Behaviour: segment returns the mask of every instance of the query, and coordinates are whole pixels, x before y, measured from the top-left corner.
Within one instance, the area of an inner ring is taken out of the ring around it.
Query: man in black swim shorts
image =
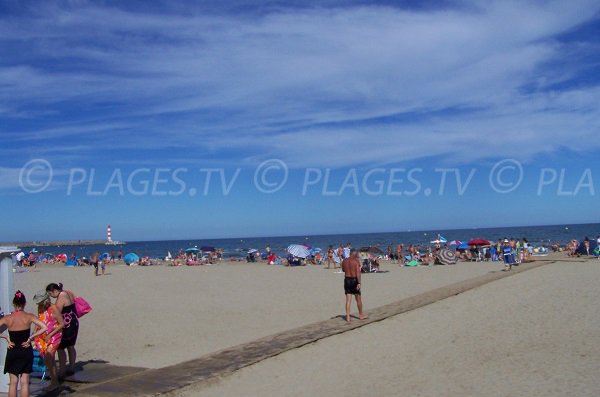
[[[362,310],[361,285],[361,266],[357,250],[352,249],[348,258],[344,259],[342,263],[342,269],[345,273],[344,284],[344,289],[346,296],[346,321],[350,323],[350,309],[352,300],[352,296],[354,296],[356,301],[359,313],[359,319],[364,319],[368,317],[364,314]]]
[[[90,259],[90,263],[94,266],[94,270],[95,276],[98,276],[99,255],[99,253],[97,252],[93,254]]]
[[[344,290],[346,295],[359,295],[361,294],[359,286],[359,282],[357,278],[355,277],[345,277],[344,280]]]

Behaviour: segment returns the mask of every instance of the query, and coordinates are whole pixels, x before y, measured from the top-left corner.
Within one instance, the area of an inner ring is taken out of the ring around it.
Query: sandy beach
[[[199,386],[193,386],[169,395],[178,397],[207,396],[258,396],[262,395],[301,396],[325,395],[336,396],[392,395],[427,396],[597,396],[600,385],[598,375],[600,368],[600,309],[597,303],[600,297],[597,281],[600,276],[600,262],[594,260],[586,263],[556,263],[500,280],[428,306],[291,351],[243,369],[230,376]]]
[[[343,314],[343,275],[319,266],[295,267],[269,266],[263,263],[249,264],[238,262],[224,262],[214,266],[178,267],[164,266],[136,267],[110,265],[105,276],[94,277],[92,267],[69,268],[59,265],[47,266],[41,265],[36,271],[15,274],[15,287],[23,290],[29,298],[38,290],[44,289],[49,282],[62,282],[65,287],[85,297],[93,305],[94,311],[82,319],[77,347],[79,361],[102,360],[112,364],[156,368],[195,358],[218,350],[313,322],[324,320]],[[463,263],[453,266],[402,268],[390,262],[383,262],[382,269],[389,272],[363,275],[364,301],[366,310],[429,290],[502,268],[501,263]],[[28,310],[36,310],[30,302]]]
[[[585,392],[599,386],[591,375],[598,372],[600,311],[596,304],[600,295],[595,285],[600,273],[600,262],[590,261],[586,263],[560,262],[504,279],[420,309],[294,350],[256,364],[216,381],[179,390],[173,396],[252,395],[360,395],[371,394],[388,395],[403,391],[413,395],[513,395],[538,394],[559,396],[576,389],[571,395],[596,395]],[[82,319],[78,344],[78,361],[101,360],[115,365],[157,368],[200,357],[208,353],[300,326],[343,314],[342,274],[316,266],[293,268],[234,262],[224,262],[213,266],[185,267],[156,266],[146,267],[109,266],[106,276],[94,277],[92,267],[70,268],[54,265],[15,275],[15,286],[30,296],[50,282],[60,282],[88,299],[95,309]],[[366,310],[450,284],[503,269],[502,263],[460,263],[456,265],[407,268],[385,261],[382,267],[385,273],[362,275]]]

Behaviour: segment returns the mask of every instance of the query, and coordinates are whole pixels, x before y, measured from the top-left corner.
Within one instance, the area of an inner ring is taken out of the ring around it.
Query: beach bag
[[[78,318],[80,318],[91,311],[92,309],[91,305],[82,297],[78,296],[78,297],[74,298],[73,302],[74,301],[76,313]]]

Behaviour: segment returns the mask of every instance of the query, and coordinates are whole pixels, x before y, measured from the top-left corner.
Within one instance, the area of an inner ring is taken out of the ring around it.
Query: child
[[[47,327],[47,331],[39,337],[35,339],[34,348],[39,351],[44,360],[46,366],[51,379],[51,384],[44,389],[45,393],[56,389],[60,386],[58,380],[55,362],[55,355],[62,338],[62,329],[64,325],[62,314],[58,310],[56,306],[52,304],[49,296],[44,292],[38,292],[33,299],[38,305],[38,312],[39,318]]]

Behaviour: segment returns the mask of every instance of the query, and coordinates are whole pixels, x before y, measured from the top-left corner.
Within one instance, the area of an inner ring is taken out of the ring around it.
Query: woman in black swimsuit
[[[78,318],[76,313],[74,301],[75,297],[72,291],[64,290],[62,284],[51,283],[45,288],[51,298],[56,299],[55,304],[57,308],[63,315],[64,325],[61,342],[58,348],[59,369],[58,373],[59,379],[74,374],[74,365],[76,361],[76,354],[75,345],[77,340],[79,325]],[[67,353],[68,353],[69,363],[67,368],[66,366]]]
[[[25,295],[20,291],[16,291],[13,301],[14,312],[0,319],[0,327],[7,326],[9,333],[8,337],[2,334],[0,336],[8,342],[8,348],[4,368],[4,373],[8,373],[10,378],[9,392],[8,397],[17,397],[17,386],[20,382],[21,397],[29,396],[29,376],[32,371],[33,359],[33,351],[31,343],[36,337],[42,335],[47,329],[46,325],[33,314],[24,312],[26,301]],[[32,322],[40,328],[31,336],[30,332]]]

